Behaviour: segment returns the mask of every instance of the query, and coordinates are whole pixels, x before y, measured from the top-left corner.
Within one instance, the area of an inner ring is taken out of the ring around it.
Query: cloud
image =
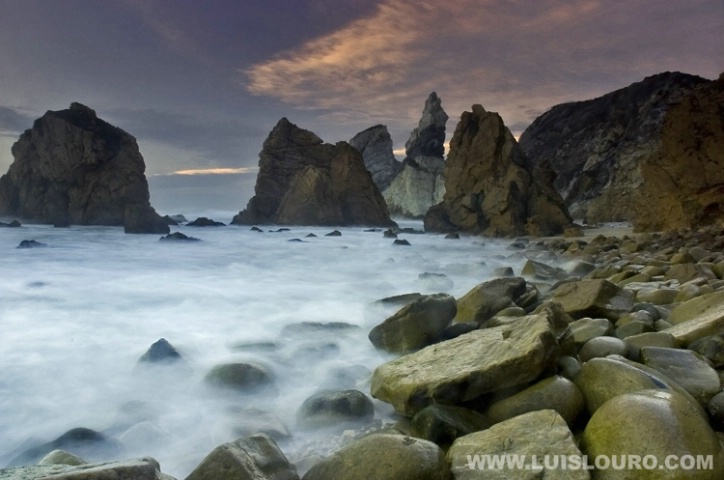
[[[710,9],[715,0],[695,0],[683,8],[679,2],[657,1],[633,3],[607,2],[599,0],[541,0],[537,1],[459,0],[452,2],[405,0],[384,0],[372,11],[338,29],[254,65],[239,70],[242,82],[252,95],[273,97],[299,109],[319,109],[328,121],[386,123],[385,118],[408,119],[413,126],[428,92],[438,91],[452,120],[475,103],[481,103],[489,110],[499,112],[507,122],[520,126],[530,123],[535,114],[565,101],[588,99],[606,93],[617,83],[621,88],[650,74],[670,69],[701,73],[701,68],[716,69],[716,53],[724,54],[724,48],[712,44],[723,21],[711,21]],[[704,24],[704,31],[693,27],[685,45],[668,40],[665,29],[685,29]],[[671,58],[687,58],[687,64],[676,65]]]
[[[258,173],[259,169],[258,167],[242,167],[238,168],[218,167],[217,168],[195,169],[178,170],[172,173],[175,175],[220,175]]]

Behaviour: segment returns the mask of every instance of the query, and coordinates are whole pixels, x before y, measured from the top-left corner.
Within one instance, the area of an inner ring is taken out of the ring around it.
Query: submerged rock
[[[330,391],[317,393],[306,399],[297,411],[297,422],[301,425],[307,427],[317,427],[334,425],[343,422],[350,422],[371,420],[374,415],[374,407],[371,400],[363,393],[357,390],[346,390],[342,391]]]
[[[37,241],[33,239],[28,240],[26,239],[27,240],[22,240],[16,248],[23,249],[34,248],[43,247],[47,247],[48,245],[42,242]]]
[[[159,464],[154,458],[146,457],[144,458],[103,463],[74,465],[62,464],[47,464],[12,468],[0,470],[0,477],[4,480],[29,480],[43,478],[55,480],[152,480],[174,480],[173,477],[161,473]]]
[[[226,226],[224,223],[213,220],[206,217],[199,217],[191,222],[187,223],[187,226],[200,227],[213,227]]]
[[[209,371],[205,377],[205,381],[212,385],[229,389],[245,393],[253,393],[267,390],[274,385],[274,379],[272,373],[266,368],[260,365],[251,363],[230,363],[215,366]]]
[[[172,363],[183,359],[176,349],[165,339],[161,338],[150,346],[148,350],[138,359],[138,363]]]
[[[94,110],[75,102],[67,110],[50,111],[34,122],[33,127],[25,131],[11,149],[15,160],[0,181],[0,215],[11,215],[45,224],[112,225],[124,226],[129,233],[168,233],[168,226],[150,205],[148,184],[144,174],[145,164],[134,137],[98,118]]]
[[[190,237],[180,232],[174,232],[160,238],[159,241],[178,242],[197,242],[201,240],[194,237]]]
[[[35,464],[46,455],[54,450],[63,450],[87,460],[98,461],[109,460],[115,458],[123,452],[123,446],[116,440],[94,430],[80,427],[72,429],[50,442],[28,449],[10,461],[7,466],[14,466]]]

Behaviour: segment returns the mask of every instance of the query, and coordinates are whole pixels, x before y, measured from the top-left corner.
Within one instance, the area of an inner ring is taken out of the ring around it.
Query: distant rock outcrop
[[[452,138],[445,170],[445,182],[446,190],[443,202],[432,207],[425,217],[425,231],[443,231],[461,230],[488,236],[540,235],[556,235],[573,225],[561,198],[549,184],[542,180],[551,181],[550,175],[538,173],[534,176],[526,161],[524,153],[497,113],[487,111],[480,105],[474,105],[471,112],[464,112]]]
[[[646,78],[642,81],[592,100],[557,105],[536,119],[520,136],[520,145],[531,163],[537,165],[548,161],[556,174],[555,188],[560,193],[573,217],[583,219],[590,223],[609,221],[634,221],[636,191],[642,186],[641,162],[660,146],[662,124],[667,111],[692,91],[696,86],[708,81],[703,78],[676,72],[666,72]]]
[[[393,142],[386,126],[382,125],[376,125],[365,130],[354,136],[350,141],[350,145],[359,150],[363,157],[364,163],[378,189],[382,192],[388,187],[394,178],[402,170],[402,163],[397,160],[393,152]]]
[[[637,199],[635,228],[640,231],[669,230],[724,223],[724,72],[717,80],[699,85],[693,92],[667,112],[661,131],[661,146],[641,163],[643,183]]]
[[[444,175],[444,143],[448,116],[441,106],[441,98],[433,91],[426,100],[418,127],[413,130],[406,144],[406,157],[402,164],[401,170],[388,187],[383,191],[383,195],[392,214],[416,218],[422,218],[430,207],[440,202],[445,191]]]
[[[128,233],[168,233],[169,228],[150,205],[148,184],[144,174],[145,164],[134,137],[98,118],[94,110],[75,102],[67,110],[49,111],[35,122],[32,128],[25,131],[11,149],[15,160],[0,181],[0,215],[16,216],[29,221],[59,225],[124,225]]]
[[[234,217],[232,224],[252,225],[265,224],[304,225],[354,225],[387,226],[393,225],[385,202],[364,163],[360,152],[345,142],[340,142],[335,145],[326,144],[314,133],[301,129],[283,117],[274,128],[266,140],[260,154],[259,171],[255,188],[255,194],[249,201],[246,209]]]

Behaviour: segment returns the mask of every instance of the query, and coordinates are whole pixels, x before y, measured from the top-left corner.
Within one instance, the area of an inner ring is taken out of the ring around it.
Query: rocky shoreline
[[[339,426],[326,446],[297,441],[287,458],[273,432],[256,433],[215,448],[186,479],[293,479],[370,478],[383,479],[582,478],[674,478],[721,479],[724,469],[724,228],[707,228],[667,233],[586,235],[574,238],[518,238],[509,244],[511,259],[528,259],[520,272],[502,268],[497,278],[483,282],[458,299],[445,294],[409,296],[398,311],[370,331],[370,342],[397,357],[378,366],[371,376],[370,391],[342,390],[309,399],[301,413],[313,428]],[[0,479],[169,478],[152,457],[89,465],[73,454],[73,442],[66,442],[44,457],[37,465],[1,469]],[[653,458],[662,466],[668,457],[712,459],[695,469],[675,468],[601,468],[594,458]],[[538,459],[539,468],[488,468],[470,461],[485,455],[519,455]],[[397,413],[387,418],[374,418],[370,396],[392,405]],[[592,469],[543,463],[544,456],[591,461]],[[244,369],[244,379],[263,384],[263,373]]]

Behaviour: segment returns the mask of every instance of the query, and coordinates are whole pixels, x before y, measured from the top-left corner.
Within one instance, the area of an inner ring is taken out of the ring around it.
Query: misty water
[[[195,243],[160,243],[158,235],[127,235],[117,227],[74,227],[63,229],[25,224],[22,228],[0,228],[1,265],[0,286],[0,468],[24,450],[52,440],[75,426],[104,432],[122,444],[123,450],[106,453],[114,459],[154,456],[164,472],[183,479],[213,447],[239,437],[239,423],[244,423],[242,408],[251,407],[274,413],[289,427],[293,438],[278,443],[291,458],[308,439],[323,439],[335,432],[304,430],[296,425],[295,413],[305,398],[321,389],[357,388],[369,395],[369,378],[341,378],[339,369],[361,365],[371,370],[392,356],[375,350],[367,338],[368,331],[400,307],[370,307],[376,299],[412,292],[431,293],[446,292],[459,297],[475,285],[491,277],[493,268],[510,265],[519,273],[524,259],[507,248],[510,242],[468,237],[453,241],[440,235],[402,235],[412,246],[393,246],[393,240],[361,228],[339,228],[343,236],[327,237],[330,227],[291,227],[291,231],[257,233],[246,227],[171,227],[203,241]],[[244,395],[210,387],[202,379],[215,364],[249,360],[268,367],[275,375],[275,392]],[[185,359],[179,365],[150,367],[136,364],[139,357],[159,338],[166,338]],[[283,327],[302,322],[343,322],[360,327],[335,331],[281,335]],[[393,417],[389,406],[375,400],[377,422]],[[47,247],[26,249],[15,248],[24,238],[46,243]],[[426,272],[446,275],[424,280],[419,276]],[[420,222],[401,222],[401,226],[423,228]],[[216,213],[214,219],[227,222],[231,215]]]

